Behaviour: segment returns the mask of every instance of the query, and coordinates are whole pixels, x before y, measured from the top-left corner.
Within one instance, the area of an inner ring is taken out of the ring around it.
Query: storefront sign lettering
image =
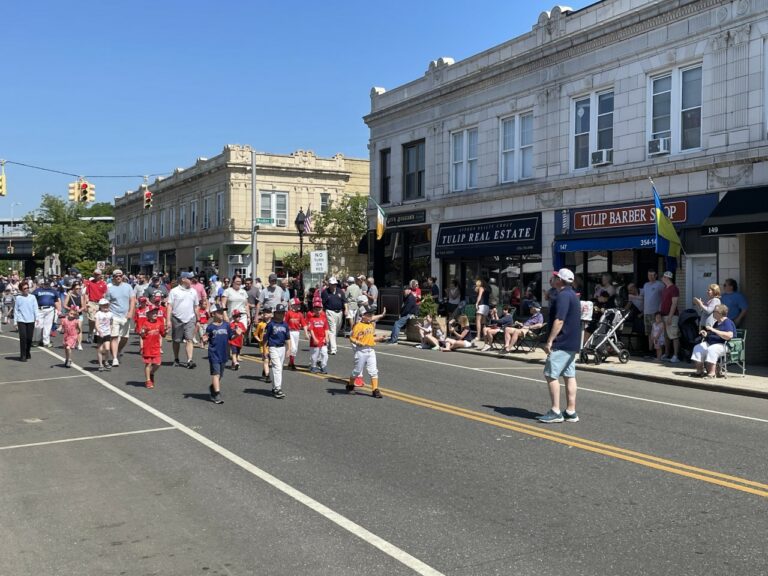
[[[426,211],[424,210],[408,213],[394,214],[387,216],[386,224],[388,228],[414,224],[421,224],[426,222]]]
[[[441,225],[436,246],[436,256],[441,257],[450,255],[487,253],[494,254],[503,254],[515,252],[536,252],[541,241],[539,225],[540,216],[530,217],[496,220],[479,221],[472,223],[450,224]]]
[[[574,212],[574,230],[581,231],[610,228],[631,227],[646,225],[655,223],[655,208],[653,203],[647,204],[596,210]],[[664,208],[667,215],[673,223],[682,223],[687,221],[687,200],[664,203]]]

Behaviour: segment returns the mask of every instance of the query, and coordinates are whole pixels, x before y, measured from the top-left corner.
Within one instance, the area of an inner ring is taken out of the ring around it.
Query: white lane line
[[[43,446],[91,440],[117,437],[171,430],[176,430],[174,426],[165,427],[132,431],[99,435],[80,437],[33,443],[5,446],[0,446],[0,451],[23,448]]]
[[[0,382],[0,386],[1,385],[37,382],[44,382],[56,380],[62,380],[66,379],[81,378],[85,376],[82,374],[78,374],[76,375],[65,376],[59,377],[54,377],[37,379],[19,380],[8,381]]]
[[[580,385],[579,391],[588,392],[638,401],[701,412],[764,423],[768,423],[768,419],[754,417],[738,414],[702,408],[694,406],[680,404],[606,391],[587,388]],[[484,373],[491,374],[533,382],[540,383],[544,382],[543,378],[533,378],[500,372],[493,371],[493,369],[477,368],[437,361],[405,355],[376,351],[380,355],[386,355],[419,361]],[[538,368],[543,369],[543,365]],[[346,346],[339,347],[350,348]]]
[[[418,574],[426,576],[444,576],[442,573],[413,556],[291,486],[251,463],[160,411],[123,391],[92,373],[83,371],[79,366],[73,364],[73,368],[81,371],[87,376],[113,392],[146,411],[235,464],[302,504],[408,567]],[[47,353],[60,360],[65,359],[50,350],[44,349]]]

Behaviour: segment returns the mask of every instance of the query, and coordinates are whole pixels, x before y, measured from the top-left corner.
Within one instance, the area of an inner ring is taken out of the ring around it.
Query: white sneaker
[[[491,349],[491,346],[487,344],[480,350],[483,352],[487,351]]]
[[[77,349],[80,351],[84,350],[83,349],[82,344],[78,344]]]
[[[112,361],[112,366],[114,367],[118,367],[120,364],[118,359],[116,358],[115,357]]]
[[[676,356],[674,356],[668,360],[670,361],[668,362],[673,363],[680,363],[680,361],[678,357]]]

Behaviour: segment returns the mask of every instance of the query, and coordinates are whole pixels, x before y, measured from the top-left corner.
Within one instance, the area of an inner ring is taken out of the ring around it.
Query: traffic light
[[[14,254],[15,250],[14,246],[12,244],[8,244],[6,248],[6,250],[7,254],[12,255]]]
[[[4,173],[0,174],[0,196],[5,196],[7,195],[6,182],[6,177]]]
[[[68,184],[68,195],[69,201],[74,202],[77,200],[78,182],[73,182]]]
[[[87,201],[90,202],[94,202],[95,200],[95,184],[91,183],[88,183]]]
[[[81,181],[79,184],[79,201],[84,203],[88,203],[88,190],[89,184],[85,181]]]
[[[148,209],[147,210],[152,208],[153,199],[153,195],[151,191],[147,189],[144,193],[144,209]]]

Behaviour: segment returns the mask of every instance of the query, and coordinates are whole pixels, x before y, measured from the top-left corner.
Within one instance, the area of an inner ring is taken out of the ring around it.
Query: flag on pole
[[[310,204],[306,213],[304,223],[304,228],[303,226],[304,233],[309,233],[312,231],[311,210],[311,204]]]
[[[369,196],[369,200],[375,204],[376,210],[376,240],[380,240],[383,236],[385,231],[386,225],[386,214],[383,209],[373,198]]]
[[[656,253],[666,256],[670,258],[679,259],[681,250],[681,241],[672,223],[665,213],[664,208],[654,184],[651,181],[655,205],[656,243]]]

